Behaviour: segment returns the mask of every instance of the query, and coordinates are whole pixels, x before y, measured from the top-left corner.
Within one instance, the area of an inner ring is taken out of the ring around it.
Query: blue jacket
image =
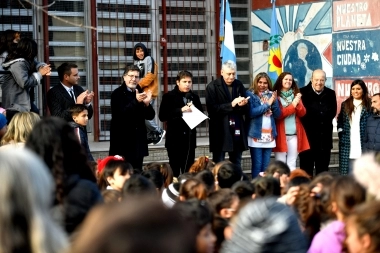
[[[376,152],[380,151],[380,127],[379,129],[380,123],[380,116],[372,114],[373,115],[368,116],[367,120],[367,124],[364,138],[363,143],[363,153],[372,151]]]
[[[279,117],[281,113],[278,102],[277,98],[270,107],[267,103],[261,104],[259,96],[255,94],[251,91],[247,90],[245,95],[250,97],[249,102],[248,111],[246,119],[248,123],[247,125],[248,133],[249,137],[257,138],[261,138],[262,128],[262,118],[264,113],[271,107],[272,113],[271,117],[272,134],[274,139],[277,135],[276,127],[275,123],[275,119]],[[272,94],[272,92],[269,93]]]

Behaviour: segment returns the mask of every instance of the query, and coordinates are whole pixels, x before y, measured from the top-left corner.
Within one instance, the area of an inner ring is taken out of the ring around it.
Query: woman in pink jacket
[[[277,92],[281,114],[276,120],[277,135],[276,140],[276,146],[273,150],[275,153],[275,159],[285,162],[292,171],[296,168],[296,162],[298,153],[310,148],[305,131],[300,120],[306,113],[306,110],[301,101],[301,95],[291,73],[287,72],[282,72],[276,81],[274,87],[274,91],[278,91]]]

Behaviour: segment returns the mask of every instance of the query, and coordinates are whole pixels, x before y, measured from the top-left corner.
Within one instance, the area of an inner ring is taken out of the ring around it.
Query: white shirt
[[[353,102],[354,106],[354,110],[351,115],[351,119],[350,124],[351,124],[350,133],[350,153],[349,158],[351,159],[355,159],[360,157],[362,153],[361,147],[360,134],[360,118],[362,110],[362,100],[358,100],[354,99]]]
[[[75,94],[73,88],[74,87],[69,87],[65,86],[62,82],[61,84],[66,90],[70,96],[71,97],[73,96],[71,95],[73,94],[75,102],[76,102],[76,99]],[[72,94],[70,93],[72,92]]]

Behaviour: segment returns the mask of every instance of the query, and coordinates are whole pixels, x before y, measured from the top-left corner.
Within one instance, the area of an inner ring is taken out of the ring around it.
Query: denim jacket
[[[275,119],[279,117],[281,113],[278,102],[278,99],[275,100],[270,107],[267,103],[261,104],[260,97],[249,90],[247,90],[245,95],[250,97],[249,102],[248,111],[246,119],[248,123],[247,127],[248,131],[248,136],[255,138],[261,138],[262,126],[262,119],[264,114],[267,110],[271,108],[272,114],[270,117],[271,121],[272,133],[274,139],[277,135],[276,127],[275,123]],[[272,92],[269,93],[272,94]]]

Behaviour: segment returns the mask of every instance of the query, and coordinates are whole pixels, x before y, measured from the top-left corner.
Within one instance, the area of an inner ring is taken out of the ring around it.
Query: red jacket
[[[276,146],[273,150],[273,152],[287,152],[287,146],[285,130],[285,118],[290,115],[295,113],[296,126],[297,138],[297,145],[298,153],[310,149],[306,133],[299,118],[303,117],[306,113],[306,110],[301,100],[295,108],[292,104],[284,108],[281,103],[280,98],[278,98],[281,112],[281,114],[276,120],[277,137],[276,138]]]

